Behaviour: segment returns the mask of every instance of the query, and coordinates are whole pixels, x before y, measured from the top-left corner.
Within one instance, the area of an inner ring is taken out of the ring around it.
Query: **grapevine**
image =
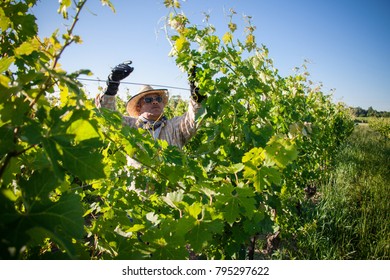
[[[304,188],[326,177],[335,150],[352,131],[353,123],[344,106],[335,103],[318,88],[311,88],[307,71],[282,78],[268,56],[268,48],[257,45],[251,18],[247,17],[244,39],[239,38],[232,9],[225,34],[219,39],[209,17],[203,27],[192,25],[181,9],[180,1],[163,1],[169,12],[166,25],[167,37],[172,47],[170,54],[179,68],[186,72],[196,65],[198,69],[196,83],[207,98],[198,117],[199,131],[183,151],[163,141],[156,141],[143,131],[122,126],[120,113],[97,109],[84,93],[77,77],[81,74],[89,74],[88,69],[66,74],[57,63],[62,53],[70,44],[82,42],[70,27],[61,42],[56,32],[49,38],[38,38],[34,15],[21,16],[11,11],[17,7],[27,13],[34,0],[16,2],[7,0],[0,5],[1,21],[2,51],[0,85],[2,93],[0,99],[0,178],[1,182],[0,205],[0,242],[1,258],[139,259],[242,259],[254,257],[248,255],[248,246],[257,236],[279,232],[286,237],[293,232],[292,226],[297,217],[296,204],[304,198]],[[70,1],[62,1],[59,9],[65,17],[71,5]],[[86,0],[76,1],[75,24]],[[129,156],[139,162],[142,168],[135,168],[127,164]],[[61,92],[57,98],[53,93],[55,88]],[[175,108],[169,107],[169,113],[175,115]]]

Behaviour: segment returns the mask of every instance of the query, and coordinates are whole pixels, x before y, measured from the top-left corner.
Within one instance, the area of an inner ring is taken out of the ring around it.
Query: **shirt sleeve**
[[[95,104],[97,108],[104,108],[109,109],[115,111],[117,110],[116,101],[116,97],[114,96],[106,95],[103,93],[99,94],[98,94],[95,99]]]
[[[192,136],[196,133],[197,128],[197,124],[195,118],[197,111],[201,108],[200,104],[190,99],[187,112],[180,116],[174,118],[170,120],[171,129],[174,130],[172,137],[177,139],[172,139],[174,143],[181,147],[187,143]]]
[[[117,110],[116,100],[116,96],[106,95],[102,93],[102,94],[97,95],[95,99],[95,103],[97,108],[104,108],[109,109],[115,111]],[[136,127],[136,118],[131,117],[127,116],[122,116],[122,121],[123,125],[127,125],[131,127]]]

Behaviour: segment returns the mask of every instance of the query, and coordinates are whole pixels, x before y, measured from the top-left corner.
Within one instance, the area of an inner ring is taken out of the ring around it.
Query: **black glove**
[[[195,102],[200,103],[206,98],[206,96],[199,93],[199,88],[195,85],[196,71],[197,67],[195,66],[193,66],[188,75],[189,79],[190,89],[190,93],[191,97]]]
[[[108,77],[107,84],[107,88],[105,94],[110,95],[115,95],[118,91],[119,85],[121,80],[122,80],[131,74],[134,69],[134,68],[129,65],[133,62],[129,61],[128,61],[123,63],[122,63],[114,67]]]

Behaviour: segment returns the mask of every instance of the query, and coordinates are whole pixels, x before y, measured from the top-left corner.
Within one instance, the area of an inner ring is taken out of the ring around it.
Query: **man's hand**
[[[128,61],[118,65],[113,68],[109,76],[108,75],[107,88],[105,94],[110,95],[115,95],[118,91],[119,85],[121,80],[122,80],[128,76],[133,72],[134,68],[129,65],[133,62],[129,61]]]
[[[190,71],[188,75],[190,87],[190,93],[191,97],[195,102],[200,103],[206,98],[206,96],[199,93],[199,89],[195,84],[196,75],[196,71],[197,67],[195,66],[193,66]]]
[[[118,81],[122,80],[131,74],[134,69],[134,68],[130,66],[132,63],[131,61],[127,61],[118,65],[113,68],[111,73],[108,78],[111,81]]]

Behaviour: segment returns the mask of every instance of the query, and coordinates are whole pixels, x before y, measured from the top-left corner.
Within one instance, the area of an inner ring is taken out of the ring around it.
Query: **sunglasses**
[[[163,100],[164,99],[160,96],[158,96],[154,98],[152,97],[145,97],[144,100],[145,103],[151,103],[155,100],[159,103],[161,103]]]

